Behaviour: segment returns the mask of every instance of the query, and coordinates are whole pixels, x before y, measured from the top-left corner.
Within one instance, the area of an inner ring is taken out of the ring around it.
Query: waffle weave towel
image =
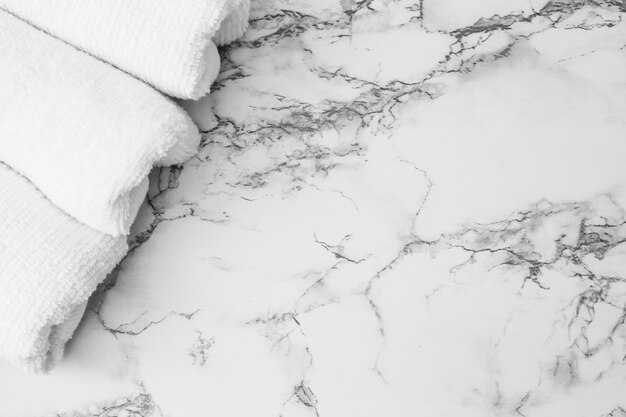
[[[0,330],[0,356],[21,368],[31,371],[41,371],[51,367],[60,359],[65,343],[69,340],[81,317],[88,297],[121,259],[127,250],[126,237],[113,237],[97,231],[76,221],[52,204],[29,181],[0,162]]]
[[[181,163],[196,153],[200,140],[199,132],[185,111],[171,100],[135,78],[38,30],[8,13],[0,11],[0,160],[25,176],[59,207],[80,221],[96,229],[113,235],[126,234],[147,191],[147,175],[153,165]]]
[[[210,86],[218,74],[220,61],[214,41],[218,44],[228,43],[241,36],[247,27],[249,0],[0,0],[0,7],[16,15],[35,26],[143,80],[169,95],[185,99],[197,99],[208,93]]]

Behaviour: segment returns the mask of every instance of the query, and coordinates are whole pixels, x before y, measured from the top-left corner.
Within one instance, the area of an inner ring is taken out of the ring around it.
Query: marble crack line
[[[522,398],[518,404],[514,411],[519,415],[523,417],[526,417],[526,415],[521,411],[523,407],[527,404],[526,403],[530,397],[531,392],[527,392]]]
[[[460,270],[462,267],[475,260],[475,255],[482,253],[487,253],[491,254],[504,253],[511,255],[516,261],[510,260],[503,261],[500,265],[520,266],[520,262],[527,265],[528,271],[527,275],[523,278],[522,289],[526,282],[530,281],[537,285],[542,289],[546,290],[550,288],[540,282],[539,278],[542,268],[551,266],[554,262],[549,262],[529,259],[521,254],[516,252],[511,247],[497,248],[488,248],[474,249],[462,244],[447,243],[448,247],[461,249],[471,254],[470,258],[465,262],[452,268],[456,271]]]
[[[291,316],[292,321],[296,324],[298,330],[305,340],[305,347],[304,349],[308,358],[308,365],[303,373],[299,384],[295,386],[293,393],[283,402],[283,409],[291,399],[296,398],[300,403],[313,410],[317,417],[320,415],[317,407],[318,403],[318,399],[306,381],[308,373],[312,368],[314,363],[314,359],[309,347],[308,338],[301,324],[298,320],[296,314]],[[281,340],[288,337],[293,332],[289,331]]]
[[[374,1],[375,0],[362,0],[354,2],[354,7],[343,11],[348,17],[351,23],[356,13],[357,13],[364,8],[372,11],[376,11],[373,9],[371,5]]]
[[[408,164],[410,166],[424,177],[427,182],[427,188],[417,210],[414,215],[414,219],[412,229],[414,229],[418,218],[426,204],[427,201],[435,184],[430,176],[427,171],[423,169],[418,166],[413,162],[409,160],[403,159],[399,159],[400,162]]]
[[[140,391],[125,398],[103,404],[90,406],[87,414],[79,413],[83,417],[87,417],[87,415],[94,417],[114,417],[123,415],[137,417],[163,417],[161,409],[154,401],[151,395],[146,390],[143,381],[136,384]],[[55,417],[78,417],[80,415],[74,412],[68,413],[54,413]]]
[[[308,408],[312,409],[316,417],[320,416],[318,408],[318,400],[314,393],[308,385],[303,381],[299,382],[301,383],[294,387],[294,392],[283,402],[282,409],[293,399],[297,399],[300,403],[304,405]],[[280,417],[285,417],[281,412]]]
[[[373,289],[376,282],[381,279],[384,274],[389,271],[402,259],[406,256],[412,253],[415,248],[429,246],[433,243],[417,239],[404,245],[397,255],[389,262],[385,265],[370,279],[361,295],[365,297],[376,320],[377,324],[377,330],[381,339],[381,345],[378,352],[372,369],[386,385],[388,383],[382,371],[379,366],[379,361],[386,344],[386,333],[384,320],[379,307],[375,301],[372,294]]]
[[[344,199],[351,203],[356,210],[360,212],[360,209],[358,205],[354,199],[350,197],[340,190],[330,189],[324,189],[317,186],[313,184],[309,184],[311,187],[321,192],[330,192],[338,194]],[[349,154],[342,155],[344,154],[338,156],[342,157],[346,156]]]
[[[353,259],[347,256],[343,253],[344,251],[343,242],[348,239],[352,235],[346,235],[338,245],[331,245],[325,242],[318,239],[315,233],[313,234],[315,242],[319,244],[323,248],[330,253],[335,256],[335,258],[344,260],[354,264],[358,264],[368,259],[371,255],[363,258],[357,259]]]
[[[303,299],[309,294],[316,289],[322,287],[329,276],[333,272],[338,270],[341,265],[348,261],[344,259],[340,259],[332,265],[317,279],[302,291],[302,292],[297,298],[296,305],[298,301]],[[315,305],[310,306],[299,312],[302,313],[307,313],[312,311],[317,308],[338,302],[336,301],[330,301]]]
[[[131,336],[135,336],[139,335],[155,325],[162,323],[168,319],[174,317],[181,317],[190,320],[201,310],[197,309],[189,313],[174,311],[168,313],[160,319],[150,321],[142,325],[139,329],[133,330],[125,330],[124,328],[135,324],[149,312],[144,312],[131,321],[126,323],[123,323],[114,328],[107,325],[99,310],[97,310],[92,310],[96,315],[97,319],[105,330],[112,334],[117,338],[119,334]]]
[[[251,320],[245,323],[247,325],[253,325],[274,326],[278,324],[284,324],[288,325],[289,322],[295,324],[295,328],[287,331],[282,336],[277,339],[273,339],[270,337],[276,345],[280,344],[284,341],[289,339],[290,335],[297,331],[301,334],[304,339],[304,350],[308,361],[297,385],[295,385],[293,391],[283,403],[283,409],[294,398],[299,402],[314,411],[315,415],[319,417],[319,412],[317,406],[318,402],[317,398],[307,383],[307,376],[314,364],[314,359],[309,347],[309,343],[307,335],[302,325],[297,317],[299,313],[289,311],[279,314],[275,314],[269,317]],[[291,351],[291,348],[289,348],[288,355]]]
[[[228,223],[228,219],[214,219],[203,216],[197,213],[195,205],[193,203],[185,202],[179,204],[189,210],[185,213],[171,217],[165,217],[165,213],[163,210],[156,207],[152,198],[147,198],[147,204],[151,209],[154,217],[147,229],[141,232],[136,234],[131,242],[131,246],[127,254],[124,259],[134,252],[151,238],[158,227],[165,222],[171,222],[191,217],[207,223],[220,224]]]
[[[407,160],[399,160],[408,164],[425,177],[428,183],[427,189],[413,218],[411,228],[412,232],[409,242],[405,243],[397,254],[372,277],[369,280],[362,294],[366,299],[376,319],[378,326],[378,331],[382,340],[381,346],[378,352],[373,368],[383,382],[387,382],[379,366],[379,361],[386,344],[386,334],[384,320],[379,308],[371,294],[375,285],[387,271],[392,270],[395,265],[406,256],[411,254],[416,248],[429,247],[436,244],[436,241],[427,241],[417,237],[414,233],[415,226],[418,218],[429,197],[434,184],[427,172],[412,162]]]
[[[314,133],[324,126],[333,126],[350,113],[359,117],[365,125],[370,124],[372,116],[380,116],[383,126],[388,116],[395,120],[394,108],[408,96],[421,92],[431,98],[436,96],[425,86],[440,76],[453,72],[459,72],[462,68],[450,64],[451,58],[463,52],[478,47],[474,45],[449,54],[441,61],[439,66],[426,76],[422,81],[415,83],[403,83],[399,80],[392,81],[386,85],[382,85],[345,74],[339,70],[331,71],[318,68],[310,69],[324,78],[343,77],[347,83],[358,83],[361,87],[371,87],[349,103],[328,101],[318,109],[312,109],[310,104],[298,103],[288,106],[292,113],[288,119],[300,119],[300,123],[288,123],[287,118],[282,123],[270,124],[258,129],[283,130],[285,134]],[[282,10],[252,20],[252,26],[266,21],[286,19],[284,23],[279,21],[279,28],[272,33],[254,41],[237,43],[239,48],[257,48],[265,42],[275,42],[287,37],[297,37],[309,30],[319,30],[329,27],[349,30],[352,17],[360,10],[372,10],[371,0],[355,1],[344,13],[347,17],[347,22],[342,20],[325,21],[313,16],[294,11]],[[468,35],[476,33],[483,33],[487,35],[479,44],[488,39],[495,30],[508,30],[514,23],[530,21],[537,17],[550,17],[555,16],[553,25],[587,4],[595,4],[605,6],[617,4],[609,1],[593,2],[562,2],[554,0],[540,10],[526,16],[517,11],[503,16],[496,15],[483,18],[473,24],[450,33],[460,41]],[[524,34],[513,36],[514,41],[504,50],[488,53],[478,62],[491,57],[495,59],[505,56],[519,38],[524,38]]]

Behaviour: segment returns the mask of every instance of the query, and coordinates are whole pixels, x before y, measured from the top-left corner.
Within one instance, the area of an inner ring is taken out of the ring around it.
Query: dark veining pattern
[[[423,1],[344,0],[323,6],[305,2],[259,0],[254,6],[248,35],[220,51],[223,69],[213,91],[216,127],[205,133],[198,156],[183,166],[154,170],[149,195],[135,227],[128,256],[90,301],[90,314],[109,337],[114,338],[129,366],[122,372],[137,390],[116,402],[106,396],[88,412],[64,412],[56,416],[177,416],[192,403],[201,413],[236,415],[247,407],[234,400],[230,414],[219,408],[228,387],[211,397],[211,375],[241,364],[265,364],[248,372],[252,381],[266,374],[268,383],[252,386],[234,369],[233,397],[257,401],[256,416],[295,416],[380,415],[381,409],[392,415],[517,415],[530,417],[544,415],[626,416],[626,396],[617,402],[615,395],[584,403],[590,413],[576,414],[577,398],[593,398],[595,387],[614,387],[626,378],[626,274],[626,229],[626,204],[622,193],[597,189],[582,199],[563,201],[549,197],[528,202],[508,216],[498,215],[485,222],[452,223],[435,236],[423,232],[418,221],[441,189],[438,178],[396,148],[398,129],[414,116],[411,105],[440,102],[477,73],[501,65],[515,66],[519,56],[539,56],[534,40],[541,34],[564,31],[607,31],[620,29],[626,9],[624,1],[554,0],[529,13],[519,9],[505,15],[487,14],[472,24],[447,32],[429,27]],[[431,63],[412,73],[385,61],[369,32],[380,34],[392,49],[397,36],[423,36],[433,48]],[[474,302],[479,315],[498,297],[511,303],[510,309],[493,305],[493,322],[485,315],[486,330],[463,338],[464,325],[447,317]],[[535,316],[539,336],[518,348],[527,369],[511,367],[517,329]],[[194,389],[187,399],[164,388],[169,377],[191,390],[206,383],[207,401]],[[474,350],[469,370],[448,369],[456,359]],[[186,368],[176,376],[167,362],[179,357]],[[365,397],[361,405],[348,396],[354,391]],[[437,391],[439,379],[450,383],[445,392]],[[463,375],[482,370],[468,383]],[[353,52],[356,64],[341,56]],[[442,357],[435,355],[440,338]]]

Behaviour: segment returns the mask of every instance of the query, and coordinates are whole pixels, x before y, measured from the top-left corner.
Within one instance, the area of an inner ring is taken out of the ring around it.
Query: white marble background
[[[626,21],[624,1],[538,0],[360,0],[254,0],[250,30],[243,40],[222,51],[223,69],[210,104],[217,117],[197,157],[184,166],[153,172],[151,191],[135,227],[133,249],[93,301],[60,367],[48,377],[31,377],[0,363],[0,417],[144,417],[247,416],[262,417],[475,416],[626,417]]]

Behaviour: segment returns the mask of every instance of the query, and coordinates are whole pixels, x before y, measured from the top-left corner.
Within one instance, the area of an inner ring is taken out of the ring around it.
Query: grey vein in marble
[[[217,126],[206,132],[199,155],[183,166],[153,171],[149,196],[134,227],[131,252],[95,296],[61,367],[51,376],[34,379],[3,365],[0,380],[0,416],[196,416],[317,417],[378,416],[626,416],[626,279],[626,177],[624,168],[626,113],[626,5],[621,1],[529,0],[462,2],[452,0],[254,1],[250,29],[244,39],[221,51],[223,67],[210,102]]]

